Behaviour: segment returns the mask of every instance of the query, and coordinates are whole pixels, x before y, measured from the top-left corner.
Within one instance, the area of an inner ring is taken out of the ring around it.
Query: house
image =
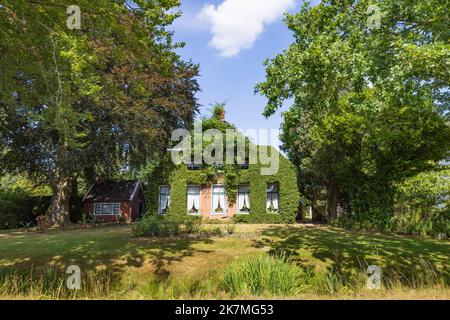
[[[92,184],[83,200],[84,211],[88,213],[97,221],[104,222],[125,221],[129,223],[137,219],[143,215],[145,211],[146,203],[142,183],[137,181],[103,181]]]
[[[218,166],[202,164],[189,164],[172,165],[170,160],[164,161],[153,173],[149,179],[147,191],[149,212],[156,214],[188,214],[198,216],[211,220],[233,220],[237,222],[262,223],[294,223],[298,211],[300,196],[297,186],[297,176],[295,166],[282,154],[273,147],[261,146],[256,146],[259,154],[259,148],[268,148],[270,154],[278,156],[279,162],[279,167],[276,173],[268,175],[261,174],[262,162],[258,156],[258,162],[253,161],[242,164]],[[205,130],[211,128],[210,122],[203,126]],[[218,126],[225,126],[222,119]]]

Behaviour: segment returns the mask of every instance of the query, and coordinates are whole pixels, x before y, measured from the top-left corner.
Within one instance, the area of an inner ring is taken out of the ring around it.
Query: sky
[[[172,27],[174,33],[174,40],[186,43],[185,47],[177,51],[184,60],[191,60],[200,65],[200,76],[198,80],[202,91],[197,96],[201,105],[201,114],[208,116],[211,104],[215,102],[226,102],[226,120],[242,130],[279,129],[282,121],[281,111],[290,107],[286,105],[274,115],[267,119],[262,114],[266,101],[265,97],[254,93],[255,84],[265,80],[265,69],[262,62],[268,58],[273,58],[287,48],[293,41],[293,35],[287,28],[283,21],[283,12],[295,12],[302,4],[302,0],[181,0],[181,8],[183,15],[175,21]],[[256,141],[261,144],[268,144],[278,147],[280,142],[277,137],[269,133],[266,141]]]

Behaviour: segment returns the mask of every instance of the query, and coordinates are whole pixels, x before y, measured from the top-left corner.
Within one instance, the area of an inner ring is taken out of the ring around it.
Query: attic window
[[[120,203],[95,203],[94,214],[97,215],[119,215],[120,213]]]
[[[188,171],[189,170],[199,170],[201,169],[201,165],[200,164],[196,164],[191,163],[187,164]]]
[[[240,164],[238,164],[239,168],[242,169],[248,169],[249,167],[249,165],[247,161],[246,163]]]

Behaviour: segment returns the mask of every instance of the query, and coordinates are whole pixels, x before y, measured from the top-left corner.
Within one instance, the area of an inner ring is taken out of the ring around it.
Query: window
[[[120,203],[95,203],[94,212],[95,215],[119,215],[120,213]]]
[[[166,214],[168,211],[170,203],[170,186],[160,186],[159,199],[159,203],[158,212],[161,214]]]
[[[193,214],[199,214],[200,212],[200,186],[188,186],[187,191],[187,212]]]
[[[226,212],[226,202],[225,189],[223,185],[213,185],[212,190],[212,213],[219,214],[227,213]]]
[[[202,166],[200,165],[202,164],[198,164],[190,163],[188,164],[187,165],[187,169],[190,170],[200,170]]]
[[[278,190],[278,185],[276,184],[268,184],[267,187],[267,197],[266,208],[268,212],[273,213],[277,213],[278,211],[278,201],[279,197]]]
[[[238,213],[249,213],[250,211],[250,197],[249,199],[250,193],[250,186],[248,185],[239,185],[238,188]]]

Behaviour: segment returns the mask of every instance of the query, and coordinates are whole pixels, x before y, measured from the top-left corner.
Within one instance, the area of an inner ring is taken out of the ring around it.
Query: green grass
[[[64,285],[65,268],[72,264],[80,265],[85,280],[103,289],[91,292],[89,283],[76,296],[87,298],[136,298],[140,299],[205,298],[227,298],[237,296],[229,286],[223,286],[224,271],[243,258],[260,254],[276,256],[281,253],[289,257],[289,267],[299,268],[303,277],[300,291],[292,291],[287,295],[271,290],[238,292],[237,298],[250,298],[255,296],[293,298],[434,298],[449,299],[449,257],[450,241],[411,237],[353,232],[327,226],[277,225],[238,225],[232,234],[227,234],[225,225],[219,225],[223,230],[222,236],[196,237],[187,236],[167,238],[134,238],[129,226],[105,226],[92,229],[53,231],[45,233],[0,232],[0,298],[70,298],[72,293],[61,289],[58,294],[44,289],[49,268],[58,275],[50,288]],[[367,291],[364,286],[365,276],[364,271],[371,263],[383,268],[383,289]]]
[[[221,286],[224,291],[230,293],[234,296],[251,295],[274,295],[285,296],[294,295],[300,288],[301,269],[291,263],[283,254],[276,256],[271,256],[263,253],[259,253],[250,256],[238,259],[223,269],[223,276]]]

